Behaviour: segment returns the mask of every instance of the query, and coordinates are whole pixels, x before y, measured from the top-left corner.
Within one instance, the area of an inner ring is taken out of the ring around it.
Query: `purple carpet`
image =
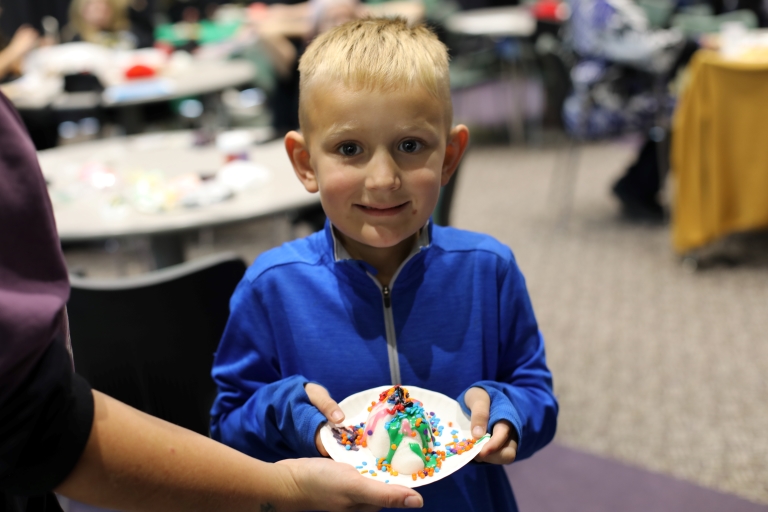
[[[619,462],[591,455],[553,443],[527,460],[505,467],[513,485],[520,511],[529,512],[768,512],[768,506],[756,504],[735,496],[707,489],[694,484],[629,466]]]

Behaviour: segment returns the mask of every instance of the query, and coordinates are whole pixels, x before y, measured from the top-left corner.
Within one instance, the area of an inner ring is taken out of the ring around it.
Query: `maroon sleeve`
[[[60,329],[60,313],[69,297],[69,283],[53,218],[51,205],[34,147],[20,118],[5,96],[0,93],[0,405],[33,369]]]
[[[68,333],[64,307],[69,295],[69,284],[45,184],[33,145],[18,115],[5,97],[0,92],[0,511],[10,496],[36,496],[50,491],[65,479],[77,462],[88,441],[93,421],[93,399],[89,384],[74,372],[70,355],[67,349]]]

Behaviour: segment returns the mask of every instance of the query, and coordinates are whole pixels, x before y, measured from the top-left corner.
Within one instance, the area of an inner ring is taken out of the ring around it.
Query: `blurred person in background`
[[[37,30],[28,24],[22,24],[14,33],[13,37],[9,41],[0,31],[0,83],[16,79],[22,75],[23,69],[23,60],[29,52],[40,46],[54,44],[53,38],[41,36]],[[56,123],[50,111],[46,110],[24,111],[22,117],[37,150],[47,149],[55,146],[57,141]],[[3,9],[0,5],[0,18],[3,18]]]
[[[298,3],[265,5],[261,3],[252,4],[249,13],[250,26],[258,38],[260,44],[269,57],[277,77],[277,87],[271,99],[271,109],[273,113],[273,127],[280,137],[291,130],[298,129],[298,98],[299,84],[298,61],[307,45],[318,35],[346,22],[368,16],[400,16],[412,23],[422,21],[425,9],[421,3],[408,1],[388,1],[370,6],[358,0],[310,0]]]
[[[672,133],[658,127],[657,109],[671,110],[674,100],[666,89],[700,46],[700,40],[685,40],[673,30],[653,28],[645,12],[633,0],[573,0],[571,21],[572,45],[583,60],[577,64],[590,89],[591,113],[585,118],[581,108],[586,102],[575,93],[565,102],[564,117],[572,131],[582,131],[581,137],[599,137],[631,129],[639,129],[643,134],[642,145],[635,159],[613,185],[611,191],[620,204],[622,217],[631,220],[658,223],[666,221],[668,214],[659,197],[666,179],[668,155]],[[710,7],[714,15],[744,9],[754,12],[761,27],[768,21],[762,0],[707,0],[702,3]],[[674,10],[692,3],[684,0],[675,0]],[[629,48],[631,55],[622,55]]]
[[[240,4],[244,2],[231,2],[227,0],[158,0],[157,3],[158,10],[163,13],[169,22],[174,23],[182,21],[198,21],[202,19],[213,19],[216,11],[220,6],[231,3]]]
[[[0,512],[49,512],[62,510],[52,491],[81,502],[109,509],[173,512],[217,511],[377,510],[382,507],[420,507],[424,500],[413,490],[367,479],[352,466],[321,458],[288,460],[275,464],[263,463],[203,436],[138,411],[95,390],[74,371],[65,306],[70,289],[47,189],[32,145],[19,118],[9,101],[0,93],[0,419]]]
[[[266,52],[274,69],[276,77],[276,88],[270,99],[270,107],[273,115],[272,125],[279,136],[298,128],[298,110],[299,82],[298,61],[306,46],[316,35],[337,25],[361,16],[364,12],[358,0],[309,0],[311,1],[291,5],[275,4],[267,8],[258,6],[250,10],[251,26],[257,37],[261,48]]]
[[[129,5],[128,14],[131,27],[131,32],[137,37],[137,48],[150,47],[154,45],[154,17],[156,6],[154,0],[132,0]]]
[[[0,82],[15,78],[21,75],[21,69],[22,59],[33,49],[38,46],[41,40],[39,33],[33,28],[27,25],[23,25],[17,29],[12,38],[8,41],[0,34]]]
[[[72,0],[69,11],[69,23],[64,30],[63,41],[83,41],[110,47],[129,49],[152,45],[152,28],[146,14],[142,16],[149,8],[148,0],[135,0],[132,4],[127,0]],[[141,20],[142,24],[131,23],[132,11],[136,20]]]
[[[609,137],[630,131],[637,131],[643,134],[643,145],[635,161],[613,185],[612,192],[620,203],[622,216],[630,220],[663,222],[667,215],[658,198],[665,177],[659,164],[659,155],[656,149],[664,135],[655,127],[659,121],[659,109],[667,111],[671,100],[668,92],[660,84],[666,84],[679,66],[679,56],[687,48],[681,32],[674,30],[652,28],[645,12],[632,0],[574,0],[570,3],[572,11],[569,23],[569,37],[571,46],[579,58],[571,73],[574,89],[564,103],[563,116],[568,131],[583,139]]]

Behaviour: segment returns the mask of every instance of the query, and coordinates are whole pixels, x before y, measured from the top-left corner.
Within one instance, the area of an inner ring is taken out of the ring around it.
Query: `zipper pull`
[[[390,291],[388,287],[389,286],[383,286],[382,290],[385,308],[390,308],[391,306],[391,300]]]

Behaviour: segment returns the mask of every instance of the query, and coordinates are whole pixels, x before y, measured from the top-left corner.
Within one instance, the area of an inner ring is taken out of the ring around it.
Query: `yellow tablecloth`
[[[673,247],[679,253],[685,253],[702,246],[726,234],[768,227],[768,61],[726,61],[713,51],[698,51],[690,63],[690,80],[680,99],[673,123],[672,152],[672,166],[675,185],[672,225]]]

